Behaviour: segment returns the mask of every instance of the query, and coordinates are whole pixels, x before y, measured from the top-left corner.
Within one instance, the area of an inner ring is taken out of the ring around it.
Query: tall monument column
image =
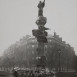
[[[38,17],[36,21],[36,23],[38,27],[38,29],[36,29],[32,30],[33,36],[35,36],[37,38],[38,46],[37,50],[36,51],[37,55],[36,60],[36,67],[41,68],[45,68],[46,64],[46,58],[44,54],[44,44],[47,43],[47,33],[48,32],[44,31],[49,29],[45,27],[45,25],[47,21],[46,17],[43,16],[43,9],[45,5],[45,0],[42,2],[43,1],[39,1],[38,6]]]

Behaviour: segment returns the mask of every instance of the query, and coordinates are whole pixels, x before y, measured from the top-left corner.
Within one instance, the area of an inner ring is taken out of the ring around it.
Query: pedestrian
[[[18,77],[18,72],[15,70],[13,70],[13,75],[14,77]]]

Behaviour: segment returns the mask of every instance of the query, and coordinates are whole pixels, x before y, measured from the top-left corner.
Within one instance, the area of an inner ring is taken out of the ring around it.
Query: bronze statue
[[[38,5],[39,11],[38,12],[38,16],[43,16],[43,9],[45,5],[45,0],[42,2],[41,0]]]
[[[37,55],[36,60],[36,66],[39,71],[40,71],[39,68],[44,69],[45,69],[46,65],[46,58],[44,54],[44,44],[47,43],[48,43],[47,37],[48,33],[44,30],[48,30],[49,29],[45,27],[45,25],[47,22],[47,18],[43,16],[43,9],[45,5],[45,0],[42,2],[43,1],[39,1],[38,6],[38,17],[36,21],[36,23],[38,27],[38,29],[36,29],[32,30],[33,37],[34,35],[37,39],[38,45],[36,52],[36,57]]]

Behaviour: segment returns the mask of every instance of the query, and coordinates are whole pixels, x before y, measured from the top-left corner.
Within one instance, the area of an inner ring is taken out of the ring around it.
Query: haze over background
[[[32,35],[32,29],[36,29],[37,27],[37,25],[35,23],[36,20],[38,15],[38,11],[37,4],[38,4],[40,0],[4,0],[0,0],[0,55],[2,55],[4,50],[8,48],[11,44],[13,44],[17,41],[24,36],[29,34]],[[47,22],[46,27],[50,28],[52,30],[48,31],[50,33],[48,34],[53,34],[54,30],[55,30],[56,33],[62,37],[63,41],[65,41],[71,45],[71,46],[75,48],[74,49],[77,55],[77,33],[76,35],[77,31],[77,0],[46,0],[46,5],[44,9],[44,16],[47,17]],[[42,1],[44,0],[41,0]]]

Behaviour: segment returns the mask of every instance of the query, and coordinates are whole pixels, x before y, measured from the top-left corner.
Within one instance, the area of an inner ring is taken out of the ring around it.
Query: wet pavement
[[[52,76],[46,76],[49,77],[77,77],[77,74],[75,73],[76,74],[72,73],[68,74],[64,73],[60,73],[56,74]],[[14,75],[10,74],[7,76],[0,76],[1,77],[14,77],[12,76]],[[21,77],[22,77],[22,76],[21,75]]]
[[[50,77],[77,77],[77,75],[67,75],[63,76],[65,75],[61,76],[63,75],[59,76],[53,75],[55,76],[49,76]],[[11,75],[7,76],[0,76],[1,77],[14,77]],[[48,77],[48,76],[47,76],[47,77]]]
[[[11,75],[7,76],[0,76],[1,77],[14,77]]]

